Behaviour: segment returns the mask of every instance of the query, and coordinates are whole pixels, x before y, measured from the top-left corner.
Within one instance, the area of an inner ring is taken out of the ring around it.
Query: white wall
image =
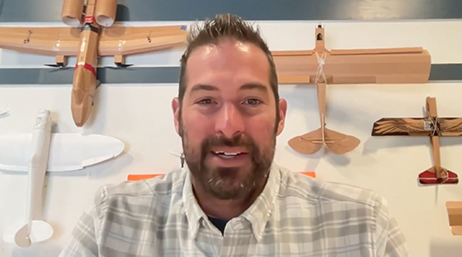
[[[417,175],[432,165],[428,137],[370,137],[373,122],[383,117],[422,117],[426,96],[436,96],[439,116],[462,116],[462,81],[446,82],[415,85],[329,85],[327,91],[328,106],[327,127],[360,138],[362,143],[354,151],[342,156],[320,152],[311,156],[305,156],[295,153],[288,148],[287,142],[291,137],[319,128],[315,87],[311,85],[306,86],[280,85],[280,93],[289,103],[286,127],[278,139],[276,162],[295,171],[315,170],[320,179],[344,182],[373,189],[385,196],[407,239],[414,257],[458,257],[462,251],[462,238],[452,236],[448,225],[445,202],[449,200],[462,200],[462,185],[448,185],[420,187],[417,183]],[[124,154],[115,159],[80,172],[63,175],[48,175],[45,191],[45,219],[55,227],[55,235],[49,240],[24,249],[0,240],[0,256],[56,256],[72,230],[82,211],[88,208],[92,202],[94,191],[102,184],[122,182],[130,173],[165,173],[179,166],[179,160],[169,151],[181,151],[180,139],[174,131],[170,101],[177,93],[177,84],[103,84],[98,90],[94,114],[89,123],[82,129],[75,126],[70,115],[70,95],[71,85],[0,85],[0,109],[9,109],[9,117],[0,118],[0,133],[30,132],[38,109],[46,108],[51,110],[59,132],[101,133],[119,138],[127,144]],[[430,51],[433,63],[462,63],[462,21],[414,21],[410,22],[336,22],[325,23],[327,48],[363,48],[421,46]],[[314,47],[314,29],[317,23],[303,22],[258,22],[272,50],[286,50],[309,49]],[[4,232],[9,224],[24,217],[26,175],[0,173],[0,234]],[[445,138],[441,140],[442,165],[462,176],[462,138]],[[0,67],[37,67],[54,61],[54,57],[44,57],[0,51]],[[129,63],[148,65],[177,65],[182,49],[173,51],[126,58]],[[101,60],[105,64],[111,64],[112,58]]]

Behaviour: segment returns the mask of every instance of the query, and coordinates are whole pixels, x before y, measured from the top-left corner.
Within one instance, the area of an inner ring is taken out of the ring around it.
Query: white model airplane
[[[0,117],[2,117],[2,116],[7,114],[9,112],[6,110],[0,110]]]
[[[49,110],[39,110],[32,134],[18,134],[0,135],[0,170],[23,172],[28,172],[28,185],[26,221],[16,223],[9,227],[3,237],[5,242],[14,243],[21,247],[28,247],[33,243],[47,240],[53,235],[53,227],[44,220],[34,220],[32,216],[36,208],[42,207],[42,189],[46,172],[60,172],[80,170],[86,167],[118,156],[124,150],[124,143],[117,139],[102,135],[84,135],[76,133],[51,133],[52,121]]]

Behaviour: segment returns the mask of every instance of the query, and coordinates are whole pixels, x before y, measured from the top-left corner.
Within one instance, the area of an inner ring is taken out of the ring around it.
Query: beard
[[[180,137],[181,135],[185,160],[194,179],[203,189],[208,194],[219,199],[243,199],[250,195],[258,188],[266,182],[273,159],[276,136],[274,132],[266,147],[259,147],[254,140],[242,134],[240,134],[232,138],[215,135],[204,138],[199,147],[193,146],[189,143],[189,138],[187,132],[183,129],[183,125],[180,117]],[[231,147],[241,147],[245,148],[251,165],[239,167],[212,167],[207,164],[207,158],[214,154],[211,149],[222,146]]]

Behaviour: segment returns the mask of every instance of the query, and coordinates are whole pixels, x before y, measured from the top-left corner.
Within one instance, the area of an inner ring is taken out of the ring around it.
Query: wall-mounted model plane
[[[461,236],[462,234],[462,201],[446,201],[446,206],[450,228],[453,235],[456,235]]]
[[[143,53],[165,49],[180,45],[185,44],[187,31],[185,26],[134,27],[112,26],[115,20],[117,7],[117,0],[87,0],[86,6],[83,0],[64,0],[61,16],[63,23],[71,27],[0,27],[0,48],[30,53],[55,56],[56,64],[48,65],[62,67],[67,66],[67,58],[72,55],[77,57],[73,82],[71,101],[71,111],[75,123],[79,128],[85,124],[91,112],[96,89],[98,84],[96,71],[99,57],[108,56],[114,56],[114,61],[117,66],[122,67],[128,66],[124,60],[127,55]]]
[[[312,154],[316,152],[324,145],[331,151],[338,154],[344,154],[356,148],[361,141],[355,137],[343,134],[326,128],[326,108],[326,97],[325,90],[326,84],[337,84],[378,83],[382,84],[401,83],[424,83],[428,81],[431,67],[431,59],[428,51],[420,47],[380,49],[360,49],[330,50],[326,49],[324,28],[320,24],[315,30],[315,49],[305,51],[272,51],[277,71],[279,83],[284,84],[316,84],[318,93],[319,114],[321,124],[320,129],[290,139],[288,143],[291,148],[303,154]]]
[[[62,172],[80,170],[88,166],[103,162],[119,155],[124,150],[124,143],[115,138],[101,135],[83,135],[76,133],[52,133],[52,119],[48,110],[40,110],[32,134],[16,134],[0,135],[0,170],[14,172],[28,172],[27,212],[25,221],[14,223],[9,227],[3,237],[4,241],[16,244],[21,247],[28,247],[33,243],[48,240],[53,234],[53,229],[51,225],[33,214],[37,214],[42,205],[42,190],[46,172]]]
[[[419,182],[422,184],[458,184],[458,176],[453,172],[446,169],[441,166],[440,147],[439,137],[455,137],[462,136],[462,118],[444,118],[438,117],[437,111],[436,100],[434,97],[426,97],[426,109],[427,115],[423,118],[382,118],[374,123],[372,131],[372,136],[431,136],[431,142],[433,162],[433,167],[419,174]]]

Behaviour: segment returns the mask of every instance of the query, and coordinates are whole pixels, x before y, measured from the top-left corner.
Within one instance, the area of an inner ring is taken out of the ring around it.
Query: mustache
[[[241,134],[230,138],[221,135],[219,136],[214,136],[208,137],[203,140],[201,149],[203,154],[205,154],[211,151],[213,147],[221,146],[234,147],[244,147],[249,153],[253,151],[254,151],[255,145],[255,144],[252,140],[245,137]]]

